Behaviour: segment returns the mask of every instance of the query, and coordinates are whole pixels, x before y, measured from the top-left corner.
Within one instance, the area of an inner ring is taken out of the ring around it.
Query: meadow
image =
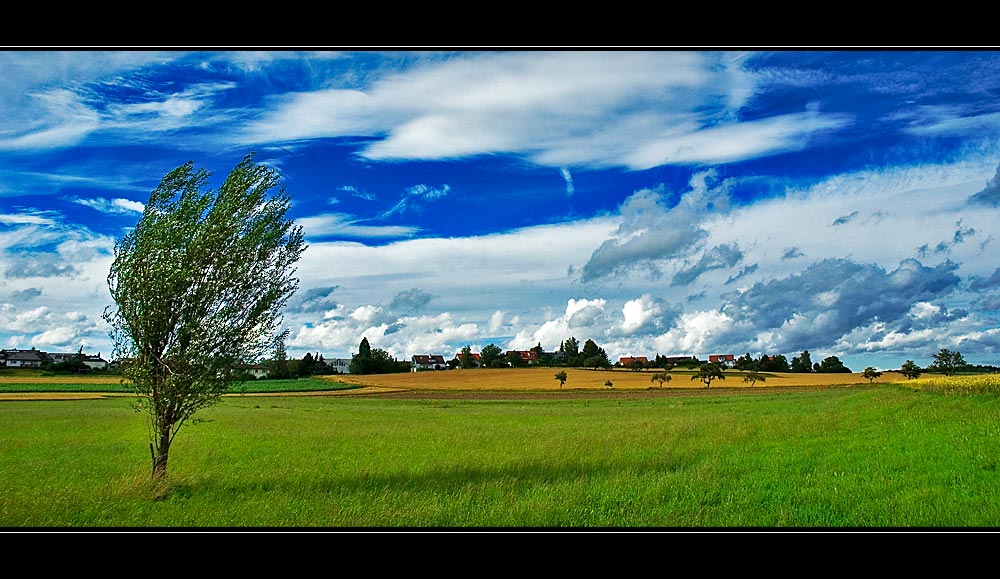
[[[993,392],[998,377],[925,378],[869,384],[867,380],[788,391],[770,386],[778,377],[741,392],[727,378],[727,395],[675,396],[696,382],[676,376],[659,391],[646,376],[642,398],[525,397],[514,400],[482,398],[400,400],[362,394],[361,388],[325,396],[233,395],[202,411],[180,431],[172,448],[168,482],[152,485],[144,417],[133,412],[128,397],[54,401],[26,400],[0,402],[0,526],[7,528],[276,528],[327,529],[532,528],[753,529],[990,528],[1000,526],[1000,401]],[[504,384],[513,389],[535,377],[530,371],[525,374]],[[613,372],[614,391],[624,387],[626,372]],[[570,373],[565,389],[588,372]],[[419,373],[394,379],[429,380]]]

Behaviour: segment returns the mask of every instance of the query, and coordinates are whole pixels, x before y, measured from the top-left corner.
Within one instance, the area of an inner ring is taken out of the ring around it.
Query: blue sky
[[[592,339],[611,356],[784,354],[789,358],[809,349],[813,362],[835,354],[850,368],[897,368],[906,358],[926,366],[940,348],[959,350],[970,363],[998,364],[1000,296],[1000,50],[589,50],[57,51],[8,49],[0,58],[0,347],[110,353],[103,311],[111,303],[106,280],[116,241],[137,222],[149,194],[167,172],[188,161],[211,171],[216,186],[246,154],[279,171],[309,245],[299,263],[300,288],[284,313],[290,356],[350,357],[363,337],[400,359],[495,344],[504,349],[557,348],[565,338]]]

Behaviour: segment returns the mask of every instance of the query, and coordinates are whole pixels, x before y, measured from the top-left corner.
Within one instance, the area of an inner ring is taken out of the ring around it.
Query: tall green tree
[[[349,372],[352,374],[362,375],[372,373],[372,352],[370,344],[366,337],[363,337],[359,344],[358,353],[353,355],[349,367]]]
[[[471,346],[468,345],[462,348],[461,353],[459,357],[459,367],[463,369],[468,369],[474,367],[475,361],[472,355]]]
[[[210,173],[189,162],[169,172],[153,190],[134,229],[118,240],[107,281],[114,304],[104,310],[116,356],[123,361],[122,380],[137,393],[137,405],[148,417],[153,479],[166,476],[170,446],[182,425],[199,410],[213,404],[227,391],[236,365],[258,360],[288,332],[277,334],[285,304],[299,286],[294,267],[305,248],[301,228],[285,217],[291,202],[283,187],[273,194],[280,181],[276,171],[253,162],[253,153],[243,158],[217,190],[207,189]]]
[[[372,348],[366,337],[363,337],[359,344],[358,353],[353,355],[349,367],[349,372],[353,374],[380,374],[402,372],[409,370],[407,363],[398,361],[386,351],[380,348]]]
[[[820,373],[851,373],[850,369],[844,365],[842,361],[836,356],[830,356],[823,359],[815,370]]]
[[[487,368],[497,367],[498,365],[503,363],[503,353],[499,346],[491,343],[482,348],[480,354],[480,362],[482,367]]]
[[[790,371],[798,373],[807,373],[813,371],[813,366],[810,354],[808,350],[804,350],[798,357],[793,357],[790,366]]]
[[[592,339],[588,339],[585,343],[579,355],[580,360],[579,365],[584,367],[597,369],[602,368],[610,368],[611,364],[604,349],[598,346]]]
[[[933,361],[930,367],[948,376],[953,376],[959,370],[967,365],[961,353],[956,351],[952,351],[948,349],[941,348],[938,353],[933,355]]]
[[[558,354],[566,366],[577,366],[580,353],[578,340],[574,337],[570,337],[561,343],[559,349]]]
[[[268,377],[271,378],[281,380],[292,377],[286,350],[284,343],[284,336],[282,335],[275,340],[272,357],[267,363],[268,369]]]
[[[311,353],[307,352],[298,363],[296,375],[299,377],[307,377],[313,375],[315,371],[316,360]]]

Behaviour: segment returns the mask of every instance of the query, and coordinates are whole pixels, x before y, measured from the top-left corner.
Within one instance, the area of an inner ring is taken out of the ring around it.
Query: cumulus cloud
[[[682,308],[678,305],[669,303],[664,299],[648,294],[644,294],[638,298],[626,301],[622,308],[622,321],[619,328],[625,336],[632,336],[657,333],[670,326],[681,314]]]
[[[409,313],[420,309],[425,306],[432,300],[434,296],[418,288],[414,288],[397,294],[389,305],[389,310],[398,313]]]
[[[981,290],[992,289],[1000,287],[1000,268],[997,268],[992,275],[987,278],[977,276],[973,276],[970,278],[969,287],[974,290]]]
[[[700,276],[709,271],[734,267],[743,259],[744,253],[734,244],[722,244],[705,251],[697,262],[678,271],[671,281],[670,286],[686,286],[691,284]]]
[[[835,226],[843,225],[853,220],[858,215],[858,211],[854,211],[849,214],[839,217],[833,221],[832,225]]]
[[[830,258],[816,263],[799,273],[783,278],[756,283],[738,296],[728,311],[752,323],[757,330],[773,332],[781,348],[831,344],[856,327],[868,325],[877,320],[883,323],[898,322],[918,302],[930,302],[945,297],[957,289],[960,281],[955,272],[958,265],[948,262],[930,268],[913,259],[903,260],[895,270],[888,271],[876,265],[856,263],[850,260]]]
[[[986,187],[969,198],[969,203],[994,207],[1000,206],[1000,166],[998,166],[996,174],[987,182]]]
[[[71,278],[78,274],[77,268],[71,263],[65,261],[55,254],[36,252],[37,253],[24,254],[10,259],[4,273],[7,278],[12,279],[43,277],[56,277],[63,276]]]
[[[789,247],[791,248],[786,248],[782,254],[782,259],[786,260],[794,259],[805,256],[800,249],[796,247]]]
[[[27,301],[34,298],[41,296],[42,292],[41,288],[35,287],[30,287],[25,289],[12,292],[11,299],[15,302]]]
[[[289,311],[300,312],[323,312],[337,308],[337,304],[332,298],[332,294],[340,286],[326,286],[322,287],[310,288],[304,291],[297,293],[289,307]]]
[[[670,260],[687,256],[702,246],[709,233],[700,226],[707,212],[723,210],[728,206],[728,189],[726,183],[714,188],[715,171],[706,171],[694,175],[690,182],[691,189],[683,195],[679,202],[672,208],[665,207],[662,193],[658,190],[645,189],[630,195],[619,208],[620,223],[612,238],[605,241],[595,250],[581,271],[581,281],[588,282],[602,278],[619,276],[641,268],[647,274],[657,276],[662,273],[662,268]],[[731,247],[713,249],[710,255],[706,255],[703,267],[710,267],[716,258],[727,259],[723,254],[729,252]],[[680,273],[681,277],[693,274],[692,280],[698,276],[693,269],[690,273]]]
[[[517,333],[509,343],[511,347],[519,349],[526,349],[541,343],[545,347],[553,349],[564,340],[585,332],[589,335],[600,333],[609,321],[605,309],[607,301],[601,298],[589,299],[584,298],[578,299],[573,298],[568,300],[563,314],[552,319],[547,320],[534,330],[526,328]],[[579,339],[582,343],[585,338]]]

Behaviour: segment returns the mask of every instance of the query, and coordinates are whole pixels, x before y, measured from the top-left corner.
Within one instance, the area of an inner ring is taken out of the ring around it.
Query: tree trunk
[[[170,429],[166,428],[160,434],[159,440],[152,458],[153,462],[152,477],[155,481],[161,479],[166,475],[170,442]]]

